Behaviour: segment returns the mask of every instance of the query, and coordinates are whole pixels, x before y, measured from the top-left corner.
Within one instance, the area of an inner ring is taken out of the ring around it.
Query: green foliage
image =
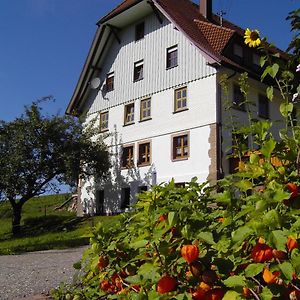
[[[94,230],[90,241],[91,247],[86,251],[82,261],[84,274],[77,285],[54,291],[53,296],[57,299],[183,299],[205,300],[262,299],[300,299],[300,251],[299,247],[300,209],[299,180],[300,166],[300,127],[295,125],[292,119],[292,114],[295,104],[291,102],[293,93],[300,88],[296,82],[295,69],[286,69],[291,65],[282,59],[281,54],[274,53],[271,45],[265,44],[260,65],[264,67],[261,77],[262,81],[267,80],[273,84],[267,88],[267,97],[271,101],[279,91],[281,98],[280,112],[284,123],[278,140],[272,135],[272,122],[253,120],[248,93],[249,87],[247,74],[242,74],[239,79],[240,90],[243,95],[248,121],[246,126],[239,125],[231,112],[232,103],[225,102],[225,110],[228,114],[234,143],[231,156],[239,160],[239,166],[234,174],[225,176],[214,185],[208,183],[198,184],[195,178],[183,188],[175,187],[174,181],[164,185],[156,186],[150,191],[140,194],[133,213],[124,214],[115,223],[107,225],[100,222]],[[299,31],[299,9],[289,16],[294,31]],[[251,138],[251,146],[245,150],[239,143],[238,136]],[[228,76],[223,75],[221,81],[224,95],[228,96]],[[298,34],[290,47],[297,54],[300,47]]]
[[[9,122],[0,121],[0,195],[1,199],[7,199],[11,203],[13,210],[13,229],[16,234],[20,227],[21,212],[23,204],[31,198],[41,194],[50,189],[53,189],[62,183],[72,184],[76,184],[79,176],[84,177],[94,175],[103,176],[108,170],[109,165],[108,160],[108,152],[101,138],[95,138],[96,131],[91,128],[85,128],[76,120],[70,117],[62,116],[43,116],[38,102],[33,102],[30,107],[25,107],[25,114],[13,121]]]

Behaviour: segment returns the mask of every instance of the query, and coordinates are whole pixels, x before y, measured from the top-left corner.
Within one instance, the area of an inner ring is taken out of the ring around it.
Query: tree
[[[20,226],[22,207],[31,198],[42,194],[51,188],[58,188],[61,183],[75,185],[80,177],[85,178],[97,174],[97,176],[105,176],[109,168],[108,152],[102,139],[93,128],[92,124],[88,128],[84,128],[78,120],[67,116],[52,115],[44,116],[41,112],[40,100],[26,107],[23,115],[11,122],[0,121],[0,199],[8,199],[11,204],[13,212],[12,225],[12,231],[14,235],[20,232]]]

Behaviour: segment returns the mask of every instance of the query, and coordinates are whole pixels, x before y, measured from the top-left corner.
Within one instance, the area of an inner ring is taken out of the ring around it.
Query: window
[[[126,125],[135,123],[134,122],[134,103],[130,103],[132,104],[125,105],[124,118],[124,124]]]
[[[265,119],[269,118],[269,102],[266,96],[262,95],[259,95],[258,104],[258,116]]]
[[[167,60],[166,65],[167,69],[175,67],[178,65],[178,52],[177,45],[172,47],[171,47],[167,49]]]
[[[130,146],[124,146],[122,149],[122,155],[121,164],[122,168],[129,168],[133,166],[134,164],[134,146],[132,145],[128,145]]]
[[[143,78],[143,60],[142,60],[140,61],[139,61],[135,63],[134,64],[134,82],[137,81],[142,80]]]
[[[138,146],[138,164],[139,166],[143,166],[150,165],[151,163],[151,146],[150,142],[143,142],[145,143],[140,143]]]
[[[135,40],[137,41],[144,38],[144,32],[145,34],[144,30],[145,26],[144,27],[144,22],[140,23],[135,26]]]
[[[138,189],[138,193],[140,193],[148,191],[148,186],[139,186]]]
[[[128,187],[124,188],[122,188],[121,203],[121,209],[124,210],[127,208],[129,208],[130,204],[130,188]]]
[[[234,108],[239,109],[245,111],[245,108],[244,97],[241,91],[239,86],[238,85],[234,85],[233,88],[233,102]]]
[[[104,131],[108,130],[108,119],[109,115],[108,112],[102,112],[104,113],[100,113],[100,131]]]
[[[174,110],[175,112],[187,109],[187,88],[185,87],[183,88],[182,88],[175,90],[174,99]]]
[[[182,135],[172,136],[172,160],[176,160],[187,159],[189,156],[189,134],[184,134]]]
[[[149,98],[147,99],[145,99],[141,100],[140,105],[140,120],[142,121],[150,119],[151,115],[151,99]]]
[[[114,72],[107,74],[106,79],[106,90],[107,92],[115,90],[114,89]]]
[[[243,49],[241,45],[235,44],[234,43],[233,50],[233,54],[238,57],[241,58],[243,57]]]

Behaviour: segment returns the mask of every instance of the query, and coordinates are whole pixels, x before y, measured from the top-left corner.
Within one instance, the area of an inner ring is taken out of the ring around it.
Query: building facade
[[[228,117],[223,104],[229,100],[236,104],[235,114],[242,122],[247,119],[245,108],[238,103],[242,101],[238,85],[238,75],[245,71],[249,73],[251,87],[249,96],[253,102],[253,113],[257,118],[278,119],[278,100],[273,101],[271,108],[265,96],[265,85],[259,81],[259,54],[250,50],[243,44],[243,30],[224,20],[220,21],[211,11],[212,3],[207,0],[201,0],[199,7],[188,0],[126,0],[99,21],[97,32],[66,113],[85,117],[86,122],[96,121],[110,150],[112,163],[111,174],[105,181],[93,179],[79,184],[79,197],[84,214],[108,214],[121,212],[129,208],[136,200],[136,194],[154,185],[169,181],[173,178],[178,185],[189,181],[196,176],[200,182],[213,181],[230,171],[230,166],[224,151],[231,143],[231,132],[225,125]],[[223,73],[229,76],[229,92],[225,96],[220,87],[220,80]]]

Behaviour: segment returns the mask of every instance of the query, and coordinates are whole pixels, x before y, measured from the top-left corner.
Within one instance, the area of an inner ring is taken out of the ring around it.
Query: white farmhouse
[[[237,82],[239,74],[246,71],[249,73],[251,88],[249,96],[255,104],[253,112],[257,118],[279,119],[275,100],[270,107],[265,95],[265,87],[259,80],[259,56],[255,49],[248,48],[244,43],[242,29],[212,14],[212,0],[201,0],[199,6],[189,0],[126,0],[101,19],[87,58],[66,113],[85,117],[86,122],[96,118],[103,134],[110,134],[106,140],[112,153],[112,166],[110,179],[104,182],[95,180],[80,183],[80,199],[84,213],[93,214],[102,214],[117,213],[125,210],[135,201],[136,195],[139,191],[148,189],[151,185],[169,181],[173,178],[178,185],[189,181],[194,177],[198,177],[199,182],[216,179],[230,171],[229,161],[225,159],[225,141],[230,141],[232,132],[224,127],[225,119],[223,105],[225,98],[220,87],[220,76],[226,72],[230,78],[229,97],[236,106],[234,113],[242,119],[247,119],[246,112],[240,103],[241,97]]]

